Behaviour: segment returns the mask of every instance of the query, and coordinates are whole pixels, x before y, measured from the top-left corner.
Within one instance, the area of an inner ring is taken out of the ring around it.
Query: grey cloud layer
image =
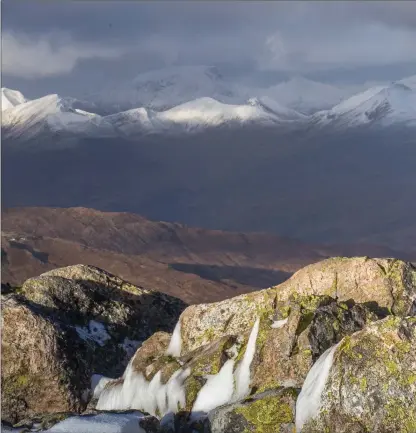
[[[250,63],[260,69],[300,72],[345,67],[371,66],[416,61],[416,2],[293,2],[162,2],[80,1],[38,2],[34,0],[7,1],[2,2],[3,40],[3,71],[10,75],[32,78],[57,75],[72,71],[79,62],[96,59],[119,60],[129,54],[137,58],[138,71],[156,65],[211,63]],[[41,53],[42,62],[35,62],[36,53]],[[146,59],[153,59],[148,65]]]

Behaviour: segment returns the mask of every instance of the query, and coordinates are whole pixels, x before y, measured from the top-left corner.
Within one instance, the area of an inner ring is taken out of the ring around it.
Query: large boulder
[[[266,319],[262,319],[254,358],[251,368],[251,380],[252,392],[256,393],[282,386],[291,387],[301,387],[309,370],[320,355],[344,337],[362,329],[366,324],[384,317],[387,312],[362,304],[356,304],[352,301],[347,303],[339,302],[328,296],[318,296],[314,295],[304,296],[292,295],[286,304],[277,304],[274,323]]]
[[[95,373],[116,377],[124,371],[130,358],[143,341],[157,331],[171,331],[185,305],[182,301],[164,294],[139,288],[95,267],[80,265],[52,271],[27,281],[17,293],[3,296],[2,309],[2,419],[13,423],[37,413],[79,411],[84,408],[90,397],[91,377]]]
[[[405,316],[416,310],[415,304],[416,296],[416,269],[412,264],[396,259],[383,259],[363,257],[346,258],[342,257],[334,257],[305,267],[294,274],[290,279],[276,287],[279,301],[287,301],[292,294],[305,295],[327,295],[335,298],[340,301],[353,300],[358,303],[371,302],[390,309],[396,315]]]
[[[189,306],[182,314],[180,320],[180,329],[182,340],[182,354],[192,350],[225,335],[248,333],[257,317],[267,317],[275,313],[276,306],[287,304],[293,296],[328,296],[340,301],[353,301],[360,304],[371,303],[375,307],[383,308],[396,315],[403,316],[416,312],[416,269],[412,264],[394,259],[373,259],[366,257],[351,258],[335,257],[305,267],[294,274],[289,280],[275,287],[239,296],[219,302]]]
[[[335,432],[340,433],[363,433],[367,432],[390,433],[396,432],[411,433],[416,431],[416,318],[412,317],[403,318],[391,316],[385,319],[369,325],[363,330],[345,338],[321,357],[308,375],[298,401],[296,419],[297,429],[303,433]]]

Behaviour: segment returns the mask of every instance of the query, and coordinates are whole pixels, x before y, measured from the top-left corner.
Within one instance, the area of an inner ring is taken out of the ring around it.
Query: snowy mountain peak
[[[332,124],[343,127],[350,127],[366,125],[370,125],[387,126],[395,124],[405,124],[409,126],[416,126],[416,92],[406,85],[400,82],[396,82],[388,86],[376,86],[357,94],[337,105],[330,110],[318,113],[314,117],[318,119],[318,123],[323,124]]]
[[[63,97],[57,94],[50,94],[41,98],[19,104],[3,112],[2,123],[2,127],[5,128],[5,138],[31,138],[42,132],[55,132],[64,131],[74,133],[83,133],[95,135],[99,128],[100,132],[112,132],[113,128],[102,121],[102,117],[79,108],[75,107],[83,103],[73,98]]]
[[[232,122],[244,123],[254,121],[263,121],[267,122],[276,120],[273,115],[264,111],[261,107],[248,104],[226,104],[209,97],[203,97],[180,105],[160,113],[158,113],[158,118],[165,121],[170,121],[176,123],[186,124],[190,126],[217,126],[221,124]]]
[[[20,91],[6,88],[2,87],[4,88],[1,88],[1,110],[3,111],[10,108],[14,107],[27,101],[27,100],[24,96]]]

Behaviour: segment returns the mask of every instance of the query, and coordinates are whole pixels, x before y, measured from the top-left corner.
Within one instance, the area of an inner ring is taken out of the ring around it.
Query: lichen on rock
[[[210,413],[206,422],[204,433],[240,432],[243,433],[293,433],[295,425],[295,404],[298,390],[293,388],[279,388],[279,389],[268,391],[251,398],[246,399],[240,402],[220,407]]]

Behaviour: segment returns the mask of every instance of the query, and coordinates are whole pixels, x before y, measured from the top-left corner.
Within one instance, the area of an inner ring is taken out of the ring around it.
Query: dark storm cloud
[[[416,61],[416,2],[295,2],[197,2],[69,1],[39,2],[35,0],[7,1],[2,2],[3,72],[9,75],[30,78],[57,76],[70,72],[86,62],[120,62],[120,68],[128,57],[131,68],[134,58],[137,72],[156,66],[179,64],[224,63],[253,65],[256,69],[299,72],[337,69],[341,67],[365,67],[397,64]]]

